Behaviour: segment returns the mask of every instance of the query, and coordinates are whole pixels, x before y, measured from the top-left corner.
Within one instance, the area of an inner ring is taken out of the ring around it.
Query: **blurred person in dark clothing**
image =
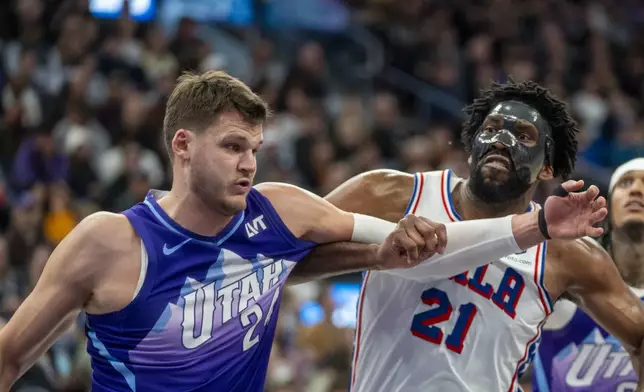
[[[278,107],[284,107],[288,92],[295,87],[304,90],[308,96],[318,100],[322,99],[327,96],[328,91],[326,77],[326,62],[323,49],[317,42],[310,42],[299,48],[295,64],[288,72],[286,77],[283,83],[281,92],[278,99]]]
[[[15,270],[12,269],[9,260],[9,246],[5,237],[0,236],[0,312],[11,314],[17,309],[21,302],[21,296],[25,294],[22,291],[21,282],[18,275]]]
[[[47,184],[67,179],[68,170],[68,158],[60,151],[55,146],[51,130],[45,126],[41,126],[33,130],[32,135],[24,140],[21,144],[14,159],[12,170],[11,184],[16,190],[20,191],[28,189],[36,183]]]
[[[42,237],[41,225],[42,213],[42,207],[35,192],[33,191],[23,193],[12,202],[11,223],[7,231],[6,236],[8,243],[12,245],[9,248],[9,261],[12,266],[21,270],[26,270],[25,262],[30,259],[35,247],[40,241]]]
[[[118,211],[123,211],[144,200],[147,192],[150,188],[148,177],[145,173],[140,172],[136,172],[128,175],[127,182],[128,182],[127,189],[116,198],[114,210]]]

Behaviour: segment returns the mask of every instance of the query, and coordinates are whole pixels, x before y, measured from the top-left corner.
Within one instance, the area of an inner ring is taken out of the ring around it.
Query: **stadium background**
[[[99,209],[120,211],[141,200],[148,188],[168,188],[168,160],[160,141],[164,102],[181,70],[222,69],[242,79],[269,101],[276,114],[265,128],[265,146],[259,157],[258,181],[284,181],[300,185],[323,195],[356,173],[377,168],[423,171],[452,167],[460,176],[467,176],[466,159],[458,140],[461,107],[492,81],[536,79],[567,100],[582,128],[577,177],[587,179],[605,189],[611,170],[620,163],[644,153],[644,23],[644,4],[637,0],[163,0],[131,0],[127,13],[121,0],[5,0],[0,6],[0,314],[6,320],[33,286],[51,250],[84,216]],[[349,378],[352,339],[360,276],[350,276],[299,286],[285,291],[266,389],[273,392],[333,392],[346,390]],[[90,370],[80,320],[15,387],[21,391],[86,391]],[[544,184],[539,194],[546,195],[551,184]]]

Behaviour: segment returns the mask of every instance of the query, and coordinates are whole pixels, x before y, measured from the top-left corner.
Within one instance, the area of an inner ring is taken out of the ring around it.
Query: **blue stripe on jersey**
[[[88,336],[94,347],[98,350],[99,354],[106,358],[109,362],[124,378],[130,388],[134,392],[136,392],[136,383],[134,374],[129,370],[123,362],[118,360],[111,355],[103,343],[99,339],[94,331],[88,329]]]
[[[542,362],[540,353],[538,352],[535,358],[533,366],[534,366],[533,373],[533,378],[535,379],[539,392],[548,392],[550,391],[548,383],[546,377],[543,364]]]
[[[446,188],[445,190],[447,195],[448,203],[450,210],[454,216],[458,221],[462,221],[462,219],[456,210],[452,199],[451,190],[451,179],[452,171],[451,169],[447,169]]]
[[[407,215],[410,211],[411,210],[414,203],[414,201],[418,192],[418,188],[420,183],[419,178],[419,173],[415,173],[413,177],[414,177],[414,183],[412,195],[404,212],[403,216]]]
[[[225,235],[213,243],[208,237],[192,234],[188,238],[204,244],[218,247],[233,235],[244,220],[244,211],[242,211],[237,218],[236,224],[231,228],[228,231]],[[176,234],[183,236],[187,235],[174,227],[171,222],[168,222],[156,208],[160,208],[154,199],[151,194],[144,200],[144,203],[150,210],[156,219],[165,227]],[[193,238],[195,237],[203,237],[201,238]]]

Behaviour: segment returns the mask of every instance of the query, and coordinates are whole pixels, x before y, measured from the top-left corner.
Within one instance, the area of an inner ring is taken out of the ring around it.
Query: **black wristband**
[[[540,209],[538,213],[538,224],[540,231],[546,239],[551,239],[551,236],[549,234],[547,224],[545,217],[545,205],[544,208]],[[563,188],[563,187],[560,183],[552,192],[552,196],[563,197],[568,196],[569,192]]]
[[[568,196],[569,192],[565,190],[561,184],[559,184],[552,192],[552,194],[553,196],[564,197]]]
[[[540,231],[546,239],[551,239],[551,238],[548,232],[547,223],[545,217],[545,212],[544,208],[540,208],[538,212],[538,224]]]

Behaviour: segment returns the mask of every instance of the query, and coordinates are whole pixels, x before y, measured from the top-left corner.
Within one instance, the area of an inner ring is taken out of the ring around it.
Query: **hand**
[[[603,233],[603,229],[593,225],[603,220],[607,215],[606,201],[604,197],[598,197],[599,193],[599,189],[594,185],[590,186],[585,192],[578,192],[584,185],[584,181],[579,181],[569,180],[561,185],[569,194],[563,197],[557,196],[549,196],[544,205],[544,212],[549,234],[552,238],[565,239],[574,239],[586,236],[597,237]]]
[[[411,267],[427,259],[437,253],[443,253],[447,244],[447,238],[445,226],[441,223],[437,223],[425,218],[412,215],[406,215],[398,224],[396,228],[385,240],[383,244],[379,246],[377,256],[381,269],[406,268]]]

